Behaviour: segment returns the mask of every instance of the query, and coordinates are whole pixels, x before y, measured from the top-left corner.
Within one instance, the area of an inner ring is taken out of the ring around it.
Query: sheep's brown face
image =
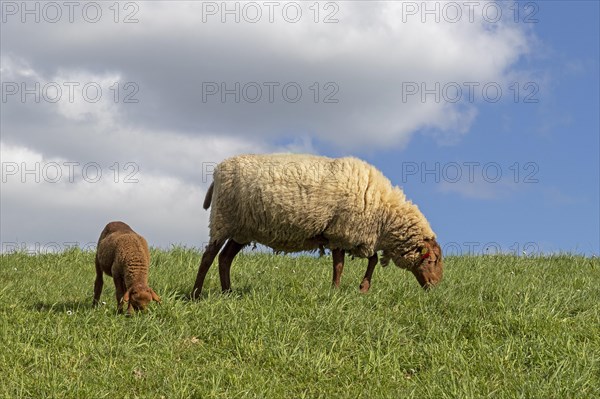
[[[386,252],[385,249],[383,255],[380,259],[382,266],[386,267],[391,259],[399,268],[410,270],[414,274],[421,286],[425,289],[431,288],[441,280],[443,275],[443,265],[441,248],[435,239],[426,239],[422,247],[418,249],[418,253],[404,255],[398,252]]]
[[[127,312],[131,315],[132,310],[141,311],[145,310],[150,302],[153,300],[160,302],[160,297],[149,287],[138,286],[134,286],[127,291],[124,297],[124,301],[128,301],[128,307]]]
[[[420,259],[414,267],[410,269],[417,279],[420,285],[425,289],[427,289],[432,287],[439,283],[443,275],[443,264],[441,248],[434,238],[430,240],[425,240],[424,245],[421,251]]]

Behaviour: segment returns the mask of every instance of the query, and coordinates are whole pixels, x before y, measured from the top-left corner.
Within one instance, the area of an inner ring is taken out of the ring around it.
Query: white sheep
[[[134,231],[126,223],[115,221],[107,224],[103,230],[99,238],[95,260],[96,272],[96,278],[94,288],[93,306],[97,307],[103,286],[103,273],[113,277],[115,286],[118,312],[122,313],[123,302],[128,302],[128,314],[132,314],[132,309],[139,310],[144,310],[149,302],[153,300],[160,302],[160,298],[148,285],[148,272],[150,261],[148,245],[145,239]]]
[[[233,258],[246,245],[256,241],[277,251],[292,252],[330,248],[333,256],[333,285],[338,288],[343,269],[345,253],[368,259],[368,266],[360,287],[360,292],[367,292],[371,284],[371,277],[378,260],[377,251],[383,251],[381,262],[385,267],[390,259],[398,266],[412,271],[423,288],[427,288],[438,283],[442,277],[443,267],[441,249],[429,224],[416,205],[407,200],[400,188],[394,187],[380,171],[363,161],[352,157],[335,159],[311,155],[274,154],[270,155],[241,155],[223,161],[215,168],[214,179],[207,193],[204,203],[205,210],[212,204],[210,219],[210,240],[202,257],[192,294],[193,299],[200,295],[206,274],[218,252],[225,245],[219,256],[219,274],[223,291],[230,291],[230,268]]]

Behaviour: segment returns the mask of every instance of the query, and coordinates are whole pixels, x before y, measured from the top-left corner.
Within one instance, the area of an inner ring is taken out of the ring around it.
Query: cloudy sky
[[[44,250],[94,243],[107,221],[124,220],[146,237],[151,245],[166,248],[173,244],[202,248],[208,237],[208,214],[201,206],[214,164],[238,153],[307,152],[331,156],[357,155],[378,167],[424,211],[447,253],[542,252],[570,251],[590,255],[599,253],[599,5],[590,1],[467,2],[419,1],[227,2],[175,1],[71,2],[1,1],[1,158],[2,168],[0,228],[3,251],[25,248]]]

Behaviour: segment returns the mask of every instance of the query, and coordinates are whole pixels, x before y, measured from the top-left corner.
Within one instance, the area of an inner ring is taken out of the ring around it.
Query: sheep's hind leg
[[[368,258],[368,266],[364,277],[361,283],[359,288],[361,293],[365,293],[369,290],[371,282],[372,275],[375,267],[378,261],[378,257],[376,253],[374,255]]]
[[[231,290],[230,275],[230,269],[232,262],[235,257],[244,246],[244,245],[237,242],[232,239],[230,239],[227,243],[224,248],[219,255],[219,271],[222,290],[224,292],[228,292]]]
[[[210,243],[206,248],[202,257],[199,267],[196,280],[191,294],[191,299],[196,299],[200,296],[205,278],[207,273],[219,251],[225,242],[225,240],[219,241]]]
[[[96,274],[96,278],[94,286],[94,290],[93,307],[97,307],[98,305],[102,290],[103,286],[103,272],[99,264],[97,259],[95,260]]]
[[[345,252],[343,249],[332,249],[333,267],[333,271],[332,286],[339,289],[342,274],[344,266],[344,262]]]

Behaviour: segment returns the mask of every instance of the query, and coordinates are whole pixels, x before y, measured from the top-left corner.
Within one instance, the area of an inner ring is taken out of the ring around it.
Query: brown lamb
[[[123,313],[123,303],[128,302],[127,314],[132,314],[132,310],[145,310],[149,302],[153,300],[160,302],[160,298],[148,285],[148,274],[150,259],[148,245],[145,239],[124,222],[115,221],[107,224],[100,236],[98,243],[95,261],[96,271],[96,278],[94,288],[93,307],[97,306],[99,301],[103,286],[103,273],[113,277],[116,291],[117,309],[119,313]]]

